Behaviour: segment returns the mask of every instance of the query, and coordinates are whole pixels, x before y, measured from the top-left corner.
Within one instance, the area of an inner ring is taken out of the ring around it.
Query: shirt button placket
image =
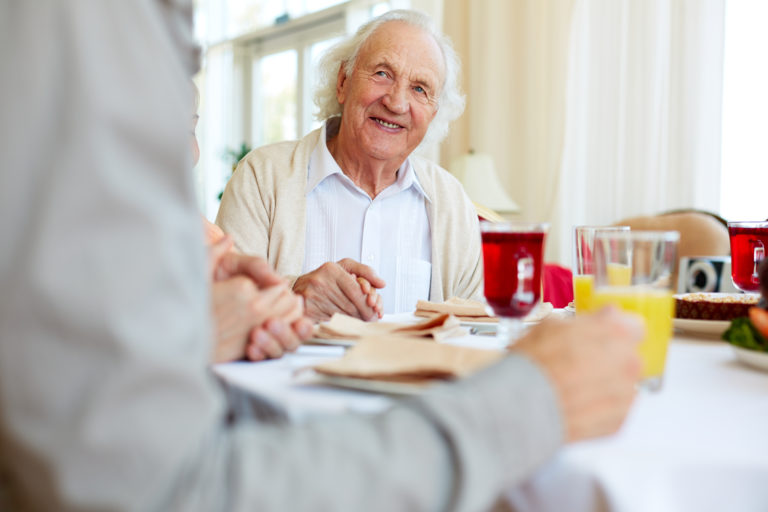
[[[379,240],[381,216],[380,213],[381,210],[377,202],[373,201],[367,209],[363,226],[361,254],[361,260],[366,264],[376,269],[378,266],[380,251],[380,245]]]

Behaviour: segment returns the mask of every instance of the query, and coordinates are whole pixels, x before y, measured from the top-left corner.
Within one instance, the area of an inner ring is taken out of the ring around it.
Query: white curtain
[[[523,207],[522,218],[552,222],[546,259],[570,265],[572,225],[612,223],[628,216],[657,213],[672,208],[692,207],[716,211],[719,204],[720,151],[724,0],[488,0],[484,1],[446,0],[444,14],[446,32],[456,40],[466,73],[467,113],[452,133],[442,152],[442,162],[471,147],[491,154],[510,196]]]
[[[463,67],[463,87],[467,95],[467,108],[463,117],[453,124],[447,141],[443,145],[441,161],[444,165],[470,149],[492,155],[501,182],[510,196],[521,208],[520,217],[530,220],[551,222],[554,218],[559,187],[561,154],[563,145],[568,38],[573,0],[446,0],[443,15],[445,32],[453,39],[461,58]]]
[[[719,204],[722,74],[724,11],[723,0],[579,0],[574,11],[571,34],[566,106],[565,142],[561,170],[562,175],[556,236],[563,247],[569,247],[572,224],[611,224],[629,216],[659,213],[668,209],[689,207],[717,211]]]

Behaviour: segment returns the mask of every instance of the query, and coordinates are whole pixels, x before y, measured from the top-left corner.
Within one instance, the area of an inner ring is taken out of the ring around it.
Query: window
[[[197,15],[205,18],[207,27],[204,42],[213,43],[229,40],[298,18],[346,2],[346,0],[196,0],[195,5]]]
[[[255,122],[252,138],[256,146],[298,138],[297,113],[297,71],[298,53],[296,49],[290,49],[268,55],[257,60],[254,71],[253,90],[255,100],[252,115]]]
[[[764,63],[765,48],[768,48],[768,3],[751,0],[727,0],[726,6],[723,104],[722,160],[721,187],[721,215],[730,220],[759,220],[768,218],[768,201],[766,193],[768,189],[768,130],[764,127],[768,119],[768,69]]]
[[[195,79],[201,92],[200,119],[198,133],[201,149],[201,158],[196,171],[198,202],[208,218],[213,219],[218,209],[218,198],[231,174],[233,161],[226,156],[229,149],[236,153],[243,143],[255,147],[282,140],[299,138],[320,125],[314,118],[313,92],[316,81],[315,69],[322,52],[344,35],[353,31],[363,22],[394,7],[407,7],[409,2],[370,0],[196,0],[195,16],[196,35],[203,47],[203,63],[201,72]]]

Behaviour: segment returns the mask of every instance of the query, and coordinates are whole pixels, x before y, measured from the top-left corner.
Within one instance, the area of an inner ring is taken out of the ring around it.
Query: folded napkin
[[[422,300],[418,301],[415,316],[432,318],[438,315],[452,314],[461,321],[482,322],[494,323],[499,321],[497,317],[489,315],[486,308],[488,306],[483,302],[472,300],[453,297],[444,302],[438,303]],[[554,309],[551,303],[547,302],[543,302],[538,304],[523,320],[527,322],[537,322],[542,320],[548,316]]]
[[[437,341],[453,336],[466,335],[466,330],[460,326],[459,320],[450,314],[437,314],[424,321],[417,323],[376,322],[366,322],[343,314],[335,313],[328,322],[318,324],[315,328],[315,337],[322,339],[358,339],[368,336],[387,336],[431,337]]]
[[[427,383],[433,380],[448,380],[464,377],[481,369],[504,357],[505,352],[479,349],[429,342],[422,338],[386,337],[379,336],[362,339],[354,346],[346,351],[342,358],[315,366],[314,371],[323,375],[387,381],[392,382]]]

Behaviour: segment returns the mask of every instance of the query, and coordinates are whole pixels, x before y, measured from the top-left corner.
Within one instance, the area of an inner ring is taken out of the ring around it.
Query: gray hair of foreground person
[[[336,91],[338,73],[341,66],[344,66],[345,75],[349,76],[354,68],[359,51],[372,34],[384,24],[393,21],[400,21],[421,28],[432,36],[441,50],[444,62],[445,76],[437,102],[438,110],[425,135],[422,145],[439,142],[447,135],[450,123],[462,114],[465,104],[465,99],[459,87],[460,61],[449,39],[435,29],[434,24],[430,17],[417,11],[405,10],[392,10],[362,25],[354,35],[329,48],[322,57],[318,65],[319,85],[315,93],[314,101],[318,109],[316,118],[321,121],[342,114],[342,107],[337,100]]]

